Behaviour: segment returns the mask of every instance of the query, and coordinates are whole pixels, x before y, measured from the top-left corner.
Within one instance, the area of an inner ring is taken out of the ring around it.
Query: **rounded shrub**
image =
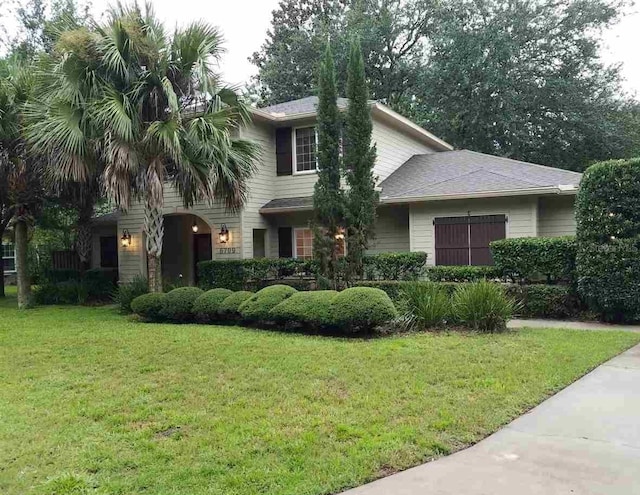
[[[332,301],[339,292],[332,290],[321,290],[319,291],[311,291],[299,292],[294,294],[277,305],[270,311],[271,318],[277,322],[285,324],[298,324],[307,325],[311,327],[320,327],[332,325]]]
[[[578,250],[576,264],[578,279],[578,292],[591,310],[600,314],[603,319],[611,321],[631,321],[640,319],[640,157],[629,160],[617,160],[598,163],[588,168],[583,177],[576,202],[577,238]]]
[[[148,320],[157,321],[163,319],[163,312],[166,294],[162,293],[146,293],[133,299],[130,304],[131,310],[136,314]]]
[[[332,302],[331,315],[332,324],[347,332],[356,332],[362,330],[368,330],[392,320],[398,316],[397,310],[388,295],[382,289],[367,287],[353,287],[344,290],[336,295]]]
[[[507,296],[503,287],[499,284],[486,281],[479,281],[458,286],[453,294],[452,303],[453,314],[457,322],[476,331],[485,332],[494,332],[504,330],[507,322],[513,315],[517,307],[515,301]]]
[[[203,290],[196,287],[182,287],[174,289],[167,293],[164,302],[164,307],[162,313],[165,319],[175,322],[184,322],[192,320],[194,316],[193,309],[194,302],[203,294]]]
[[[198,297],[193,304],[193,314],[198,318],[204,321],[210,321],[216,319],[218,316],[218,310],[221,303],[234,292],[230,290],[222,288],[217,288],[208,291]]]
[[[257,292],[240,305],[239,312],[243,319],[258,322],[263,322],[272,321],[270,313],[271,309],[289,297],[298,292],[296,289],[286,285],[274,285],[265,288]]]
[[[218,313],[221,318],[226,319],[234,319],[240,317],[239,308],[241,304],[254,295],[254,293],[249,291],[236,291],[224,299],[218,306]]]

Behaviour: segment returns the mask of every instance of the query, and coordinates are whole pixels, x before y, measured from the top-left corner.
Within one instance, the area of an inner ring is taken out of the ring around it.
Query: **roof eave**
[[[258,213],[267,215],[269,214],[290,213],[300,211],[313,211],[313,206],[309,205],[310,206],[296,206],[288,207],[266,208],[260,208]]]
[[[407,197],[381,197],[380,203],[384,204],[395,204],[438,201],[445,200],[468,199],[521,196],[532,195],[575,195],[577,192],[577,187],[573,189],[562,189],[557,186],[549,186],[545,187],[509,190],[487,191],[471,193],[461,193],[434,195],[427,195]]]
[[[369,103],[372,113],[392,121],[399,127],[409,132],[423,141],[427,144],[441,151],[452,151],[454,147],[426,130],[405,117],[394,111],[385,105],[375,101]],[[317,112],[306,112],[290,114],[277,114],[266,112],[258,108],[252,108],[250,110],[256,119],[276,123],[283,123],[317,117]],[[346,111],[346,108],[339,108],[339,111]]]

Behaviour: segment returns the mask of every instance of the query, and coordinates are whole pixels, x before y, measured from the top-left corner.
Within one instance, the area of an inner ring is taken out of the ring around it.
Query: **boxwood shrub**
[[[222,288],[217,288],[208,291],[200,295],[194,302],[192,311],[197,318],[203,321],[211,321],[216,319],[219,317],[218,310],[221,303],[234,292],[230,290]]]
[[[165,317],[163,312],[165,304],[166,294],[162,293],[148,293],[135,297],[130,305],[132,311],[136,314],[147,320],[154,321],[160,321]]]
[[[578,291],[590,309],[600,314],[603,319],[611,321],[634,321],[640,319],[640,157],[629,160],[618,160],[603,162],[589,167],[584,174],[576,202],[578,252],[577,257]]]
[[[347,333],[353,333],[364,330],[370,330],[377,326],[384,324],[398,317],[398,313],[393,303],[387,294],[381,289],[369,287],[353,287],[342,291],[332,300],[331,323]]]
[[[236,291],[224,299],[218,306],[218,313],[222,319],[236,319],[240,317],[239,309],[240,305],[253,296],[253,292],[247,291]]]
[[[270,311],[271,318],[275,321],[286,325],[297,324],[307,325],[314,328],[332,325],[332,302],[339,292],[332,290],[322,290],[316,291],[299,292],[294,294],[277,305]]]
[[[239,307],[239,312],[243,319],[254,322],[265,323],[271,321],[271,317],[270,312],[275,306],[294,294],[297,293],[297,290],[287,285],[273,285],[260,290],[245,301]]]
[[[166,294],[162,314],[167,320],[175,322],[185,322],[193,320],[194,316],[193,310],[193,306],[198,297],[202,295],[203,291],[196,287],[180,287],[172,290]]]
[[[529,237],[525,238],[512,238],[493,241],[490,246],[497,272],[516,281],[524,280],[529,281],[545,278],[548,283],[561,281],[570,282],[574,279],[576,258],[576,239],[572,237]]]

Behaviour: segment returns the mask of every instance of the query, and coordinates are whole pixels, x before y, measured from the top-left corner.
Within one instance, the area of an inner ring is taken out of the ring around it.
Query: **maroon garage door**
[[[493,263],[489,247],[491,241],[506,238],[506,215],[486,215],[484,216],[450,217],[435,218],[434,222],[435,228],[435,239],[436,265],[492,265]]]

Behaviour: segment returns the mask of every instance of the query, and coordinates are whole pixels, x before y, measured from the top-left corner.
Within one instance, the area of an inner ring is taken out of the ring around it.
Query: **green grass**
[[[217,326],[139,324],[119,315],[111,308],[39,308],[23,312],[15,310],[12,296],[0,304],[0,494],[96,494],[331,494],[454,451],[474,443],[610,357],[640,341],[640,335],[631,333],[528,330],[497,335],[451,334],[416,334],[372,340],[345,340]]]

